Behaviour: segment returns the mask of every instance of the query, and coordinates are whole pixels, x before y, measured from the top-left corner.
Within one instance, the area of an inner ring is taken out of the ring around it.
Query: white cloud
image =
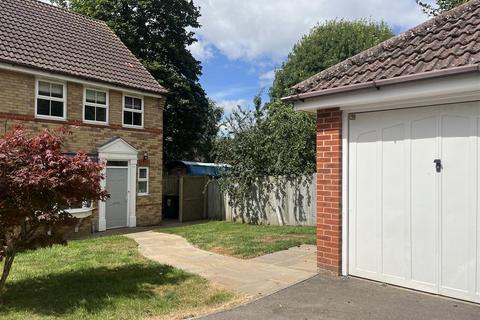
[[[393,26],[405,29],[421,22],[426,18],[423,14],[414,0],[399,0],[395,1],[379,0],[335,0],[244,0],[240,1],[222,0],[194,0],[195,4],[201,7],[201,15],[200,22],[202,27],[196,31],[203,41],[216,47],[225,55],[232,60],[239,59],[250,61],[264,59],[278,61],[283,60],[295,43],[315,25],[328,19],[341,18],[349,19],[370,18],[377,21],[383,20]]]
[[[271,86],[275,77],[275,70],[270,70],[270,71],[260,74],[259,78],[260,86],[263,87]]]
[[[237,86],[233,87],[227,87],[224,89],[220,91],[215,92],[209,96],[216,101],[229,100],[231,100],[231,97],[242,95],[249,92],[250,90],[255,89],[256,89],[256,86]]]
[[[188,48],[194,57],[198,60],[205,62],[212,58],[213,58],[214,54],[212,45],[200,39],[198,41],[189,46],[189,48]]]
[[[247,102],[246,101],[245,99],[238,99],[236,100],[222,100],[216,101],[217,105],[223,108],[225,114],[228,114],[232,111],[238,106],[245,106]]]

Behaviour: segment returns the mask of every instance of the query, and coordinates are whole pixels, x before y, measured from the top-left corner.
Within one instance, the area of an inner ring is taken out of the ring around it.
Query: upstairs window
[[[107,91],[86,88],[84,95],[84,122],[92,123],[97,124],[108,124],[108,95]]]
[[[142,196],[143,195],[148,195],[149,189],[149,185],[148,187],[149,181],[149,168],[147,167],[139,167],[138,172],[138,195]]]
[[[41,80],[37,80],[36,91],[36,109],[35,113],[36,117],[41,118],[49,118],[53,119],[66,120],[65,99],[66,94],[65,89],[65,84],[61,83],[47,81]]]
[[[123,125],[127,127],[143,128],[143,99],[141,98],[130,96],[124,96],[123,113]]]

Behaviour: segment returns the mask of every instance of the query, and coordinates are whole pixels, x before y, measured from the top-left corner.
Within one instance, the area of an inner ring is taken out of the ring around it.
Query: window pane
[[[39,95],[50,96],[50,84],[46,82],[39,81],[38,84],[38,93]]]
[[[86,90],[86,101],[88,102],[95,103],[95,91],[91,90]]]
[[[105,92],[101,92],[97,91],[97,104],[101,104],[106,105],[106,94]]]
[[[51,116],[62,117],[63,117],[63,102],[55,101],[51,101]]]
[[[132,125],[133,124],[132,119],[132,112],[126,111],[124,111],[124,124],[128,125]]]
[[[135,98],[133,99],[134,105],[134,109],[139,110],[143,109],[142,108],[142,100],[137,98]]]
[[[147,169],[143,168],[140,168],[139,171],[139,178],[142,179],[146,179],[147,177]]]
[[[91,106],[85,106],[85,120],[95,121],[95,107]]]
[[[52,84],[52,93],[51,95],[52,97],[63,98],[63,85],[57,84]]]
[[[40,115],[45,115],[49,116],[50,114],[50,102],[49,100],[39,99],[37,101],[37,114]]]
[[[123,167],[127,167],[128,165],[128,161],[107,161],[107,166],[112,166]]]
[[[96,110],[96,119],[97,121],[106,122],[106,108],[97,107]]]
[[[127,108],[132,109],[133,107],[133,101],[131,97],[125,97],[125,108]]]
[[[142,114],[140,113],[133,113],[133,125],[140,126],[142,125]]]
[[[139,181],[138,184],[138,193],[147,193],[147,182],[145,181]]]

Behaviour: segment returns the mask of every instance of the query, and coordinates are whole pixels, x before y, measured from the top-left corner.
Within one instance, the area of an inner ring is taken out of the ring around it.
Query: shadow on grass
[[[95,313],[111,307],[120,299],[124,298],[140,300],[146,300],[155,296],[153,288],[162,285],[173,285],[182,283],[193,276],[169,266],[150,264],[131,264],[131,265],[114,268],[100,267],[55,274],[12,282],[7,287],[4,297],[4,304],[0,306],[0,313],[9,312],[24,311],[47,315],[63,315],[71,313],[80,308],[89,313]]]

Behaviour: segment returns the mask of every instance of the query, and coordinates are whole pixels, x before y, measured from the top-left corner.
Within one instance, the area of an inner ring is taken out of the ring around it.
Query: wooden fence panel
[[[179,183],[180,177],[176,176],[165,176],[163,179],[163,195],[166,196],[178,196],[179,194]]]
[[[179,220],[182,222],[199,220],[207,218],[206,210],[207,208],[206,186],[208,181],[208,177],[198,176],[182,176],[180,179],[180,204],[179,213],[180,215]]]
[[[233,221],[238,221],[261,224],[282,225],[308,225],[312,226],[316,225],[316,175],[295,178],[279,178],[274,180],[271,178],[259,179],[258,183],[253,186],[249,197],[242,206],[233,207],[229,201],[228,196],[222,193],[217,182],[213,180],[208,185],[208,199],[207,210],[209,219]],[[265,187],[266,185],[275,187]]]

